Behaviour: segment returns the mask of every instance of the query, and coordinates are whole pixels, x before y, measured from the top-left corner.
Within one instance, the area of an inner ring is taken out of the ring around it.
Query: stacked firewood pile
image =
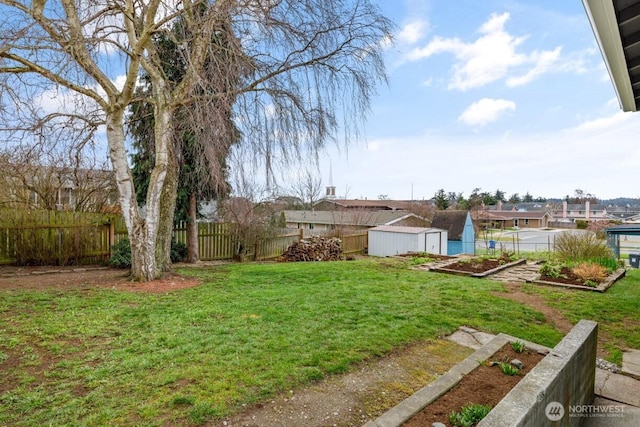
[[[341,240],[337,238],[328,238],[317,236],[303,239],[290,245],[280,258],[281,261],[285,262],[308,261],[335,261],[344,259],[341,244]]]

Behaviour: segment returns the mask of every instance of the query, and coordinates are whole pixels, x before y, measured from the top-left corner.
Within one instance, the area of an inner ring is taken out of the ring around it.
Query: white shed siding
[[[447,254],[447,231],[434,228],[379,226],[369,230],[368,254],[374,256],[389,256],[408,253],[409,252],[424,252],[440,254]]]

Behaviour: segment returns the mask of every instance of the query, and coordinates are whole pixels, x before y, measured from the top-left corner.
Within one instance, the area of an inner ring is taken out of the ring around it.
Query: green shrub
[[[577,229],[584,230],[585,230],[588,228],[589,222],[585,220],[576,220],[576,225]]]
[[[562,277],[561,271],[563,266],[562,265],[549,262],[544,262],[539,269],[539,273],[545,276],[556,278]]]
[[[131,247],[130,242],[128,238],[124,238],[119,241],[111,247],[111,251],[112,255],[108,264],[116,268],[131,268]]]
[[[460,412],[452,411],[449,417],[449,420],[452,426],[457,427],[470,427],[475,425],[483,419],[490,412],[492,408],[488,405],[475,404],[462,407]]]
[[[187,257],[187,247],[185,244],[176,242],[174,239],[171,243],[171,247],[170,258],[172,263],[181,262],[185,261]]]
[[[112,255],[108,264],[116,268],[131,268],[131,246],[128,238],[124,238],[114,245],[111,248]],[[171,262],[181,262],[185,260],[187,255],[187,248],[185,244],[172,241],[171,246],[171,252],[170,254]]]
[[[555,249],[557,257],[561,261],[581,261],[596,258],[613,258],[613,253],[603,240],[598,239],[594,233],[588,232],[581,233],[563,232],[556,237],[555,242]]]

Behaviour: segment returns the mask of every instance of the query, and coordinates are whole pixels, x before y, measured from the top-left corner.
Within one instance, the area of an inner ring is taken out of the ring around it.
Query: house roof
[[[391,211],[387,210],[381,211],[298,211],[286,210],[284,212],[286,221],[300,223],[328,224],[371,227],[381,225],[390,225],[409,217],[420,218],[418,215],[404,211]]]
[[[549,213],[544,211],[486,211],[478,211],[476,215],[477,219],[492,220],[500,220],[523,219],[541,219],[546,216],[550,217]]]
[[[385,232],[392,232],[396,233],[413,234],[427,233],[434,232],[432,233],[446,231],[441,229],[432,227],[413,227],[397,226],[383,225],[372,228],[371,230]]]
[[[468,212],[459,210],[456,211],[452,210],[450,211],[435,211],[431,225],[434,227],[443,229],[448,231],[448,239],[453,240],[462,240],[462,237]]]
[[[582,210],[582,211],[586,210],[586,204],[567,204],[567,210],[570,211],[578,211]],[[607,206],[603,204],[596,204],[594,203],[589,205],[589,211],[603,211],[607,210]],[[553,209],[556,211],[562,211],[562,206],[558,206],[558,209]]]
[[[497,211],[542,211],[548,209],[548,204],[545,202],[524,202],[515,204],[509,203],[503,203],[499,205],[489,205],[485,206],[484,210]]]
[[[418,202],[395,200],[383,200],[339,199],[322,199],[315,204],[325,202],[334,204],[339,207],[349,209],[366,208],[370,208],[390,210],[408,210]]]
[[[637,111],[640,107],[640,0],[583,0],[583,4],[616,92],[622,111]]]

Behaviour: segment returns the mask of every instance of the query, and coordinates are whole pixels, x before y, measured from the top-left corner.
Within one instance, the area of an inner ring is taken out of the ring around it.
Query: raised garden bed
[[[452,256],[421,252],[409,252],[407,253],[395,255],[395,257],[404,258],[402,259],[409,258],[428,258],[435,261],[439,261],[453,259],[457,258],[454,256]]]
[[[477,426],[514,426],[531,427],[543,425],[551,425],[546,412],[548,405],[560,402],[564,405],[586,405],[592,403],[594,396],[596,348],[597,342],[597,323],[582,319],[557,346],[553,349],[526,375],[500,401]],[[364,427],[398,427],[403,426],[430,404],[451,390],[484,361],[489,359],[508,342],[522,341],[504,334],[500,334],[433,382],[429,384],[375,420],[367,422]],[[561,425],[578,426],[581,420],[565,414]],[[525,341],[526,346],[537,351],[545,348]],[[423,422],[422,425],[430,425],[431,422]]]
[[[453,274],[464,275],[472,277],[482,278],[506,269],[525,263],[527,259],[519,259],[511,262],[507,262],[503,259],[498,259],[475,257],[477,258],[464,258],[450,264],[439,267],[433,267],[429,269],[432,271]]]
[[[481,364],[462,379],[459,383],[446,393],[428,405],[422,410],[402,425],[404,427],[416,427],[429,426],[436,422],[449,426],[449,416],[452,411],[460,412],[461,408],[470,404],[480,404],[495,407],[500,400],[544,357],[547,351],[538,351],[527,348],[519,354],[507,343],[489,358],[486,363]],[[496,362],[510,361],[514,359],[519,360],[524,366],[517,375],[508,375],[503,373]]]
[[[618,269],[608,276],[606,280],[600,283],[596,286],[591,286],[585,285],[581,279],[572,273],[571,269],[564,266],[560,272],[562,276],[558,277],[554,277],[541,274],[537,279],[527,281],[531,283],[555,286],[599,292],[604,292],[616,282],[616,281],[625,276],[626,270],[623,268]]]

